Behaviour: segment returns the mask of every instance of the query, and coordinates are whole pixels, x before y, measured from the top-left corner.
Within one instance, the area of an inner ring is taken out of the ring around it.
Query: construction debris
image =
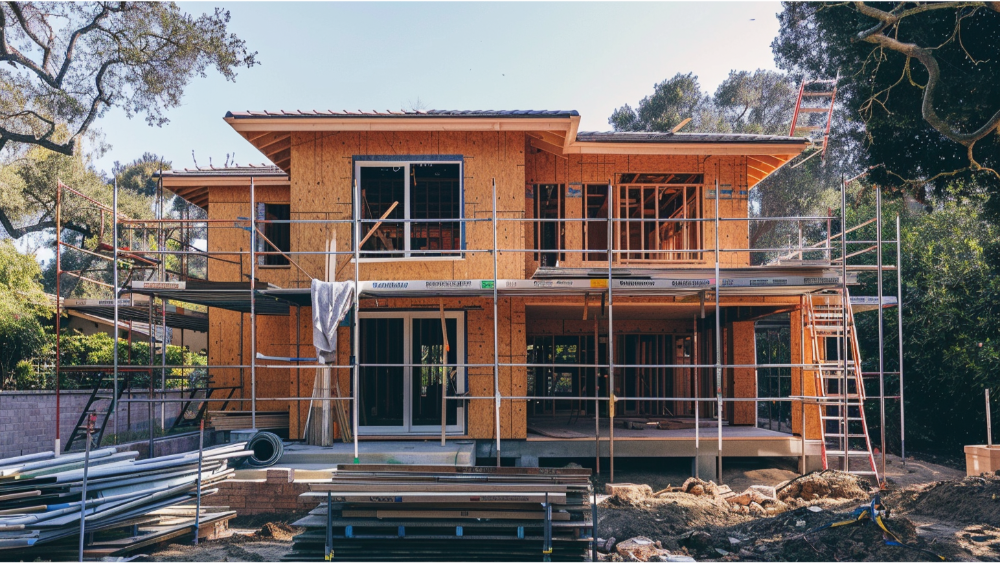
[[[307,529],[295,538],[293,551],[286,560],[334,558],[354,561],[367,560],[503,561],[540,560],[546,555],[555,561],[588,559],[591,544],[590,469],[570,469],[365,465],[341,466],[332,481],[310,485],[310,492],[303,495],[324,500],[321,505],[293,525]]]
[[[819,499],[836,499],[840,500],[853,499],[868,499],[868,487],[855,475],[832,470],[828,470],[807,474],[792,480],[776,489],[778,500],[787,501],[794,498],[809,502]]]
[[[137,452],[120,452],[114,447],[91,451],[87,469],[85,520],[89,549],[84,551],[100,556],[111,556],[170,539],[195,530],[195,507],[176,507],[195,501],[200,483],[202,497],[217,492],[212,486],[233,475],[228,461],[249,455],[242,442],[203,450],[199,475],[199,452],[192,452],[136,461]],[[38,557],[38,553],[31,548],[46,545],[45,558],[64,551],[76,558],[80,527],[85,453],[58,455],[51,453],[0,460],[0,550],[13,550],[2,558]],[[202,509],[200,523],[207,532],[236,513],[217,509],[212,514]],[[118,533],[113,541],[94,537],[95,533],[115,530],[129,527],[138,532],[123,541]]]

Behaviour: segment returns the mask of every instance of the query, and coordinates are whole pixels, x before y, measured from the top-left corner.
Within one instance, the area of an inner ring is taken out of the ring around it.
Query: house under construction
[[[325,446],[334,441],[352,443],[356,457],[375,441],[473,441],[479,463],[536,464],[548,458],[589,458],[612,472],[615,458],[690,457],[698,474],[715,475],[726,457],[796,457],[803,471],[824,467],[881,473],[871,440],[884,445],[885,401],[900,400],[902,373],[862,368],[854,315],[899,314],[897,296],[851,294],[861,276],[881,277],[898,263],[898,221],[887,244],[880,215],[857,225],[845,225],[842,212],[815,217],[757,217],[752,192],[775,170],[820,149],[806,137],[732,134],[580,132],[577,111],[278,112],[229,112],[224,120],[275,166],[163,171],[162,188],[201,208],[208,218],[128,219],[111,208],[103,251],[116,274],[109,301],[60,304],[157,325],[207,331],[208,375],[183,398],[168,399],[151,387],[148,397],[129,400],[159,412],[166,401],[183,401],[185,409],[237,412],[255,429],[287,425],[288,438]],[[339,329],[336,363],[319,364],[314,356],[311,281],[349,282],[356,297]],[[130,369],[118,365],[93,367],[109,374],[89,409],[106,413],[118,407]],[[788,235],[781,244],[752,244],[751,233],[770,221]],[[870,437],[864,402],[880,405],[882,437]],[[852,237],[871,224],[877,228],[873,241]],[[166,361],[144,368],[166,381]]]

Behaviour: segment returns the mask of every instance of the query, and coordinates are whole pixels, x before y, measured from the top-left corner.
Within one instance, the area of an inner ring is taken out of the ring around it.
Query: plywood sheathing
[[[208,259],[208,277],[213,281],[234,282],[249,281],[251,255],[225,254],[225,252],[248,252],[250,248],[250,233],[237,225],[249,228],[249,222],[236,219],[253,217],[253,211],[250,204],[250,189],[246,186],[213,186],[209,192],[208,219],[227,221],[227,223],[209,223],[207,250],[218,259]],[[249,365],[251,356],[250,315],[211,307],[208,309],[209,321],[209,365]],[[266,317],[258,316],[258,351],[265,354],[275,353],[266,350],[282,349],[276,355],[287,355],[286,321],[285,317]],[[214,387],[244,386],[234,394],[234,398],[251,398],[250,368],[244,368],[242,379],[239,368],[212,368],[211,375]],[[263,370],[257,369],[257,397],[286,397],[287,388],[271,380],[277,377],[276,370]],[[263,186],[254,189],[257,202],[264,203],[289,203],[289,189],[285,186]],[[280,286],[288,284],[290,267],[257,269],[257,279]],[[288,403],[267,401],[258,404],[258,410],[284,410]],[[228,410],[250,410],[250,403],[230,402]],[[210,410],[220,409],[223,403],[211,403]],[[238,335],[243,326],[241,357],[241,339]]]
[[[735,365],[752,365],[756,363],[755,350],[755,321],[732,322],[732,360]],[[733,393],[735,398],[753,398],[757,397],[756,372],[755,368],[730,368],[733,374]],[[756,421],[755,413],[756,409],[755,402],[734,402],[732,423],[736,425],[754,425]]]
[[[291,149],[296,171],[291,180],[291,211],[293,219],[352,219],[353,155],[418,155],[455,154],[464,156],[464,213],[466,218],[488,219],[492,217],[492,182],[496,180],[498,218],[524,218],[524,134],[517,132],[339,132],[335,133],[294,133]],[[475,252],[457,260],[434,259],[401,261],[363,262],[360,268],[360,279],[477,279],[493,277],[493,258],[488,252]],[[322,244],[335,233],[339,251],[350,251],[351,225],[292,224],[292,251],[322,250]],[[466,223],[466,248],[479,250],[493,248],[493,230],[490,221]],[[518,222],[502,221],[497,224],[497,245],[502,248],[522,248],[524,225]],[[523,278],[524,260],[517,252],[501,252],[498,256],[498,278]],[[303,257],[302,262],[307,271],[323,274],[324,257]],[[345,255],[338,258],[338,280],[353,279],[353,266],[343,266],[352,259]]]
[[[808,332],[804,331],[804,311],[800,308],[790,314],[790,330],[791,364],[808,364],[813,362],[812,345]],[[803,368],[791,368],[791,396],[816,396],[815,374],[813,370],[804,369],[804,379],[802,376]],[[820,439],[820,428],[819,411],[817,405],[805,405],[806,439]],[[796,401],[792,403],[791,418],[793,433],[801,435],[802,431],[802,404]]]

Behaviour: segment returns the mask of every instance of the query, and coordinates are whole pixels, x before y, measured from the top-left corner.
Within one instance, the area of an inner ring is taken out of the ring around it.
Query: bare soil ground
[[[905,466],[898,457],[888,456],[885,464],[889,490],[882,499],[891,512],[886,525],[907,547],[886,544],[883,532],[872,522],[819,530],[821,526],[849,518],[854,509],[869,502],[874,489],[864,480],[834,472],[800,478],[793,460],[727,460],[722,479],[737,494],[754,484],[776,487],[777,497],[739,507],[719,496],[670,491],[656,496],[634,495],[607,498],[601,495],[597,536],[621,541],[641,536],[659,543],[665,552],[648,560],[667,560],[665,553],[690,556],[698,560],[749,561],[937,561],[936,553],[949,560],[1000,561],[1000,477],[965,477],[962,471],[927,461],[907,460]],[[172,544],[154,551],[149,558],[155,561],[277,561],[290,552],[294,535],[301,532],[289,524],[301,517],[300,513],[235,518],[231,536],[198,545]],[[649,485],[652,492],[681,485],[691,474],[687,463],[652,460],[616,464],[615,481]],[[598,556],[608,561],[636,560],[613,549]],[[606,472],[597,479],[600,493],[608,476]]]

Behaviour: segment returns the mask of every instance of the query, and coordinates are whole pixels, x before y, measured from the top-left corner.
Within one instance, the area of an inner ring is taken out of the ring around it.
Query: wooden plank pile
[[[227,431],[248,429],[254,427],[252,423],[252,413],[248,411],[210,411],[208,418],[210,427],[218,431]],[[289,411],[279,411],[277,412],[256,412],[256,428],[262,430],[287,430],[289,426]]]
[[[295,537],[293,550],[285,559],[291,561],[303,560],[384,561],[589,561],[592,534],[590,469],[371,465],[340,466],[330,482],[310,484],[310,491],[301,496],[321,498],[321,504],[294,525],[306,528],[306,532]]]
[[[39,546],[45,546],[45,558],[58,557],[63,551],[72,552],[72,560],[79,555],[71,548],[79,541],[81,512],[83,508],[89,544],[101,539],[97,534],[121,536],[121,529],[130,530],[135,538],[141,534],[143,545],[157,543],[155,538],[178,534],[178,526],[186,532],[193,530],[193,508],[188,509],[190,523],[176,520],[177,511],[170,512],[169,507],[194,503],[199,487],[199,453],[190,452],[136,461],[137,452],[120,452],[112,447],[92,450],[88,464],[86,502],[82,503],[84,453],[56,455],[50,452],[0,460],[0,559],[34,559],[40,555]],[[200,481],[202,496],[217,493],[215,485],[234,475],[228,461],[249,455],[242,442],[205,449],[202,454]],[[108,545],[101,555],[113,555],[130,545]],[[234,513],[215,513],[206,524],[212,525],[221,519],[228,520]]]

